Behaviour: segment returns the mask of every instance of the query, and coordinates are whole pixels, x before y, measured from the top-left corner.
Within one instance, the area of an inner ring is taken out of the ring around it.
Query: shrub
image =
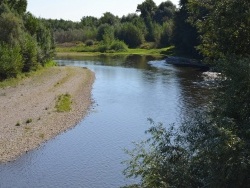
[[[18,46],[11,47],[10,45],[4,44],[0,45],[0,78],[3,79],[12,77],[16,77],[21,71],[23,67],[23,62],[22,57],[20,51],[20,47]]]
[[[143,39],[143,35],[141,31],[135,26],[131,23],[124,23],[121,28],[117,33],[117,35],[118,39],[124,41],[129,47],[133,48],[137,47],[142,43]]]
[[[38,66],[37,55],[38,57],[38,49],[36,40],[34,38],[27,34],[25,38],[22,42],[22,54],[24,62],[23,72],[28,72],[32,70],[36,70]]]
[[[109,50],[109,46],[106,44],[100,44],[99,48],[98,46],[98,51],[102,53],[103,53]]]
[[[56,102],[56,106],[57,112],[69,112],[71,109],[71,103],[72,103],[71,99],[71,95],[69,94],[61,94],[63,95],[59,95]]]
[[[86,46],[93,46],[94,45],[94,41],[92,40],[88,40],[85,42]]]
[[[128,50],[128,46],[122,41],[116,40],[111,44],[110,49],[111,50],[123,52],[121,51],[127,51]]]

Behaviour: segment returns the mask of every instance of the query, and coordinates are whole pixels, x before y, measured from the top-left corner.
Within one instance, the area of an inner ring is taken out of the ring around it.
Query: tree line
[[[43,66],[53,57],[54,49],[54,40],[53,35],[49,27],[45,24],[39,19],[35,17],[30,13],[26,12],[27,4],[27,0],[0,0],[0,80],[2,80],[11,77],[15,77],[19,74],[23,72],[27,72],[38,69],[40,65]]]
[[[204,61],[214,66],[221,75],[216,81],[217,87],[212,101],[205,110],[195,112],[191,120],[186,121],[178,126],[171,126],[167,128],[163,125],[150,120],[153,125],[147,132],[150,136],[148,140],[142,142],[136,145],[134,149],[126,152],[130,155],[130,159],[126,161],[127,167],[123,173],[128,177],[140,177],[141,181],[136,185],[126,186],[129,187],[157,188],[178,187],[223,187],[228,188],[245,187],[249,187],[250,183],[250,68],[250,1],[246,0],[237,1],[233,0],[180,0],[180,10],[177,14],[186,17],[187,22],[179,21],[180,27],[188,23],[192,24],[186,32],[183,30],[183,35],[176,38],[179,39],[194,34],[192,30],[195,29],[199,36],[196,48],[202,53]],[[185,41],[179,44],[181,48],[185,48]],[[175,19],[179,19],[177,15]]]
[[[135,48],[139,47],[144,48],[157,48],[175,45],[182,54],[194,56],[198,54],[194,47],[197,43],[198,39],[198,35],[195,28],[190,25],[186,20],[187,16],[186,15],[185,10],[176,8],[176,6],[169,0],[161,3],[157,6],[153,0],[146,0],[134,8],[137,13],[132,13],[120,17],[116,16],[109,12],[104,13],[102,17],[98,18],[91,16],[83,16],[80,22],[76,22],[63,20],[57,20],[49,19],[44,21],[52,27],[56,43],[65,43],[75,41],[81,41],[90,45],[97,41],[99,42],[110,43],[117,40],[122,42],[130,48]]]
[[[55,44],[79,41],[84,42],[86,46],[93,46],[96,42],[98,46],[97,50],[101,52],[114,51],[125,51],[129,48],[159,48],[174,45],[177,51],[181,54],[195,57],[199,56],[198,52],[195,47],[199,43],[197,29],[187,22],[187,9],[182,7],[177,9],[175,5],[170,1],[166,1],[157,6],[153,0],[146,0],[135,7],[136,13],[129,14],[120,18],[109,12],[104,13],[102,17],[98,18],[91,16],[83,16],[80,22],[37,18],[30,13],[26,11],[27,5],[27,0],[0,0],[0,45],[1,49],[0,54],[0,79],[15,77],[20,73],[35,70],[40,66],[42,66],[53,57]]]

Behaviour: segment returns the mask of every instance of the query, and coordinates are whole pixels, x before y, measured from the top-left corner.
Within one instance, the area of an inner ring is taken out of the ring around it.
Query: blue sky
[[[61,18],[67,20],[79,21],[84,16],[90,16],[101,17],[105,12],[109,12],[120,17],[129,13],[134,13],[138,4],[141,4],[145,0],[28,0],[28,11],[37,17],[48,18],[59,19]],[[153,0],[157,5],[165,1],[159,0]],[[171,0],[176,5],[178,4],[179,0]]]

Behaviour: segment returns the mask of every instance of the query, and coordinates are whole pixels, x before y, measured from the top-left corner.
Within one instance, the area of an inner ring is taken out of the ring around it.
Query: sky
[[[45,18],[60,19],[76,21],[80,21],[83,16],[93,16],[99,18],[106,12],[110,12],[115,15],[121,17],[130,13],[135,13],[138,4],[141,4],[145,0],[28,0],[28,5],[27,10],[37,17]],[[157,6],[158,5],[165,0],[154,0]],[[170,0],[176,5],[178,5],[179,0]]]

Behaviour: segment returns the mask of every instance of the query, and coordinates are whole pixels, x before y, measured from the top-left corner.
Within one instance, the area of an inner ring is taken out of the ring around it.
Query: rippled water
[[[39,148],[20,157],[16,161],[0,165],[0,187],[73,187],[96,188],[117,188],[137,181],[125,179],[121,171],[126,167],[120,163],[129,157],[125,155],[123,149],[132,147],[131,141],[139,141],[145,137],[144,131],[150,127],[147,118],[151,118],[157,122],[163,122],[166,127],[171,123],[181,123],[182,119],[188,117],[193,109],[206,104],[206,100],[209,95],[209,91],[202,86],[201,72],[193,68],[179,68],[172,65],[167,65],[164,60],[156,60],[152,57],[138,56],[131,56],[127,57],[87,57],[83,59],[73,60],[58,60],[58,64],[86,67],[95,72],[96,80],[93,86],[92,96],[94,103],[88,116],[74,128],[58,136],[54,139],[44,144]]]

